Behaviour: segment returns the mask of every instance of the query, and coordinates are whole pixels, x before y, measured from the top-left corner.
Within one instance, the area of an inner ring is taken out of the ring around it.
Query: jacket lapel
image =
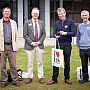
[[[30,19],[28,26],[29,24],[30,28],[31,32],[32,30],[33,37],[34,35],[34,29],[32,20]]]

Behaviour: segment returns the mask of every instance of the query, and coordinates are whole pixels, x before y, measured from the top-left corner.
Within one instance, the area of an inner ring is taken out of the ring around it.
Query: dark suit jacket
[[[24,25],[23,32],[23,36],[25,40],[25,47],[24,45],[25,50],[32,50],[35,48],[30,44],[33,42],[35,42],[34,30],[32,20],[31,18],[30,20],[26,21]],[[38,21],[40,29],[40,34],[38,42],[39,41],[40,42],[39,47],[40,49],[44,49],[44,43],[43,42],[46,36],[45,26],[43,21],[39,20]]]

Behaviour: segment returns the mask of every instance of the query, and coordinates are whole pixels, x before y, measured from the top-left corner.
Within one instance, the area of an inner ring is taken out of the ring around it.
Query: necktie
[[[36,43],[38,40],[38,30],[37,25],[37,21],[35,21],[35,37]]]

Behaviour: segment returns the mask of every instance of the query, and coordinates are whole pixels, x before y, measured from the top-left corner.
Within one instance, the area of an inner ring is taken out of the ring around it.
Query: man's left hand
[[[60,35],[67,35],[67,32],[61,31],[59,31]]]

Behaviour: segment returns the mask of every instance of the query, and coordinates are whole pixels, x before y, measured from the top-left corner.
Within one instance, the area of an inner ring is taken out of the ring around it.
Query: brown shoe
[[[39,81],[41,84],[44,84],[45,82],[44,78],[40,78]]]
[[[70,85],[73,83],[71,81],[67,79],[66,81],[65,79],[65,83],[66,83]]]
[[[1,82],[1,87],[4,88],[9,84],[6,82]]]
[[[28,78],[25,82],[25,84],[28,84],[32,82],[32,78]]]
[[[18,86],[20,86],[20,83],[18,82],[13,82],[13,85]]]
[[[51,85],[56,83],[58,83],[53,80],[51,80],[47,82],[47,85]]]

